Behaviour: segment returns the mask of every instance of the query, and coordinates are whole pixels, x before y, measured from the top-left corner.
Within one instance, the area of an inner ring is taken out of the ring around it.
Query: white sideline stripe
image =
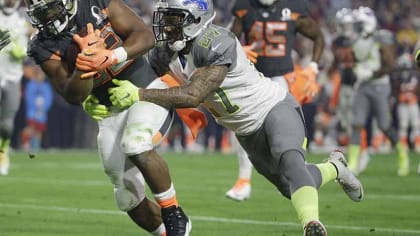
[[[77,181],[61,180],[41,178],[37,178],[13,177],[8,176],[2,179],[2,183],[9,182],[30,183],[54,185],[62,185],[85,186],[111,186],[110,182],[106,180],[90,180]],[[402,195],[380,194],[366,194],[364,199],[373,199],[392,200],[415,201],[420,201],[419,195]],[[189,189],[187,190],[196,189],[203,189],[198,187],[190,187],[186,188],[182,186],[178,186],[177,189]],[[210,189],[217,190],[217,188],[206,187],[206,190]]]
[[[52,206],[26,205],[28,204],[6,204],[0,203],[0,208],[21,208],[37,210],[42,210],[57,211],[79,213],[100,214],[121,215],[125,215],[125,213],[120,211],[108,210],[91,209],[71,208]],[[191,220],[204,221],[214,222],[233,223],[242,224],[265,225],[284,226],[297,227],[301,227],[301,225],[296,223],[288,222],[266,221],[250,220],[229,218],[225,218],[206,216],[190,216]],[[405,229],[387,228],[365,227],[354,226],[332,225],[325,225],[329,228],[340,229],[355,231],[361,231],[370,232],[372,229],[376,232],[391,232],[401,234],[420,234],[420,230]]]

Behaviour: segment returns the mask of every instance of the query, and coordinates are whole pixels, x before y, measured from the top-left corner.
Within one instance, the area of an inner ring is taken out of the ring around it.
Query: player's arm
[[[382,45],[380,49],[380,54],[381,66],[379,70],[373,72],[373,78],[379,78],[384,75],[389,74],[394,70],[395,66],[395,49],[393,45],[387,44],[386,45]]]
[[[165,89],[148,89],[138,88],[129,81],[125,80],[113,80],[117,87],[109,89],[110,98],[114,106],[123,108],[129,106],[137,101],[148,101],[162,106],[168,108],[189,108],[198,106],[211,94],[218,88],[226,76],[228,69],[227,65],[219,65],[215,66],[207,66],[198,68],[191,76],[189,83],[177,87],[173,87]]]
[[[134,58],[145,53],[155,46],[155,39],[152,31],[137,14],[130,9],[123,1],[119,0],[111,0],[109,7],[109,17],[112,27],[119,36],[124,40],[123,47],[127,53],[128,59]]]
[[[240,18],[236,16],[235,16],[231,18],[233,19],[232,20],[229,27],[230,31],[234,33],[238,39],[239,38],[240,38],[242,34],[243,30],[243,27],[242,22]]]
[[[75,69],[73,73],[69,73],[66,64],[61,61],[57,60],[47,60],[40,65],[42,69],[50,79],[51,82],[55,90],[69,103],[77,105],[78,104],[82,104],[83,102],[91,92],[93,85],[93,79],[89,79],[81,80],[80,77],[83,72]]]
[[[301,17],[299,17],[296,22],[296,28],[299,33],[312,40],[313,44],[312,61],[318,63],[321,57],[324,47],[325,42],[324,41],[324,36],[319,26],[312,18],[305,16]]]

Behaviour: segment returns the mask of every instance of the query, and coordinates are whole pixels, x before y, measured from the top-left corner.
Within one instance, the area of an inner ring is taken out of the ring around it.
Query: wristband
[[[313,61],[309,63],[308,66],[309,67],[310,67],[314,70],[315,74],[318,74],[319,70],[318,67],[318,63],[317,63]]]
[[[124,49],[125,48],[121,46],[113,50],[113,54],[115,55],[115,58],[117,62],[118,63],[126,61],[128,56],[127,53],[128,52]]]

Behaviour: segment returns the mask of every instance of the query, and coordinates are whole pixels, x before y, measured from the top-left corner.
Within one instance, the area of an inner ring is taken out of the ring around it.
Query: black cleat
[[[192,225],[190,220],[183,211],[181,207],[172,206],[168,208],[162,208],[161,211],[162,215],[162,219],[166,229],[166,235],[169,236],[189,236],[190,230],[191,232]]]
[[[319,221],[310,221],[309,224],[308,222],[304,228],[304,236],[327,236],[327,232],[326,229],[323,224]]]

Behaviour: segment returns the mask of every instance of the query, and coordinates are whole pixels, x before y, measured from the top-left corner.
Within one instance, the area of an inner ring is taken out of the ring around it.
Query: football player
[[[121,108],[145,101],[156,103],[168,108],[183,107],[196,107],[202,104],[215,118],[218,123],[234,131],[240,143],[244,148],[256,170],[275,186],[286,198],[290,199],[307,236],[328,235],[324,226],[319,220],[318,199],[318,189],[328,182],[337,179],[348,196],[356,202],[363,199],[363,189],[361,183],[346,167],[345,158],[340,151],[331,152],[328,162],[317,165],[305,163],[304,145],[305,139],[304,119],[298,103],[285,87],[263,76],[247,58],[238,39],[226,28],[211,24],[214,17],[213,4],[211,0],[192,1],[174,0],[159,0],[154,13],[153,28],[158,45],[150,54],[151,65],[159,75],[170,72],[176,74],[181,81],[181,85],[165,89],[145,89],[139,88],[128,81],[120,80],[112,80],[118,87],[109,89],[112,105]]]
[[[370,113],[376,120],[381,131],[388,137],[392,144],[396,149],[398,156],[398,176],[405,176],[409,174],[409,162],[408,151],[399,141],[397,131],[392,127],[389,100],[391,89],[389,78],[389,74],[393,71],[395,63],[394,41],[393,36],[389,31],[377,29],[377,22],[375,14],[370,8],[361,6],[354,11],[357,27],[358,37],[352,45],[352,49],[354,54],[356,63],[354,63],[353,70],[357,79],[355,96],[353,104],[352,133],[348,150],[349,160],[349,168],[356,173],[358,172],[360,148],[360,133],[365,124]]]
[[[19,14],[18,9],[21,1],[17,0],[2,0],[0,3],[0,24],[4,29],[0,34],[2,39],[0,45],[5,48],[0,51],[0,65],[2,72],[0,76],[0,132],[0,175],[7,175],[9,170],[10,163],[9,156],[9,149],[10,139],[12,134],[15,116],[19,108],[21,95],[21,79],[23,75],[23,62],[26,55],[26,50],[28,38],[28,28],[24,17]]]
[[[39,31],[30,42],[29,54],[39,64],[50,79],[56,91],[71,104],[83,104],[83,108],[94,118],[99,120],[98,147],[104,170],[113,185],[116,204],[120,210],[125,211],[136,224],[153,235],[188,236],[192,225],[178,203],[174,186],[171,180],[167,164],[161,156],[155,152],[155,148],[166,134],[171,124],[173,115],[172,111],[151,103],[144,102],[135,104],[128,109],[118,109],[111,104],[107,91],[112,85],[111,78],[127,79],[139,86],[145,86],[156,77],[146,60],[142,55],[155,46],[155,41],[152,32],[139,17],[120,0],[95,0],[89,1],[67,0],[25,0],[30,21]],[[145,182],[149,186],[158,205],[146,197]],[[153,86],[165,86],[160,83]]]
[[[266,76],[288,88],[300,104],[310,102],[319,89],[319,87],[316,83],[316,76],[318,72],[318,65],[324,46],[324,38],[320,28],[314,20],[310,18],[306,2],[305,0],[289,1],[265,0],[237,0],[232,9],[233,21],[230,27],[231,31],[239,38],[244,34],[245,44],[245,48],[249,56],[253,55],[250,49],[257,54],[254,60],[256,68]],[[240,201],[249,198],[251,191],[251,185],[250,181],[252,172],[252,166],[245,152],[239,144],[238,146],[238,154],[239,172],[237,181],[231,189],[226,192],[226,197]],[[295,44],[295,40],[298,33],[308,38],[313,41],[312,60],[306,68],[301,72],[295,72],[292,57],[292,50]]]

